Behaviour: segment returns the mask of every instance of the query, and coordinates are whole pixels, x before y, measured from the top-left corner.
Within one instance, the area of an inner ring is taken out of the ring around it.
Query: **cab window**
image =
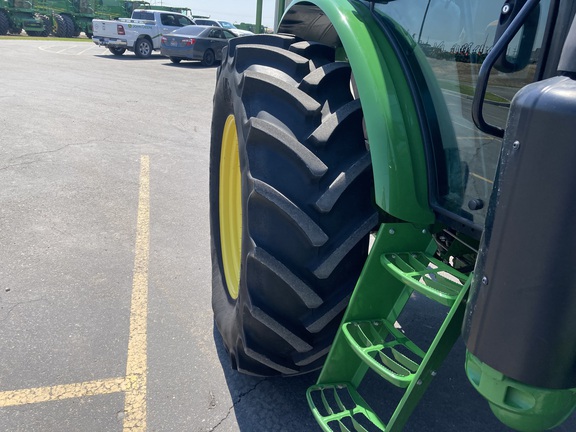
[[[438,115],[438,131],[441,150],[434,153],[437,176],[437,192],[433,204],[468,221],[475,226],[483,228],[500,152],[501,140],[478,131],[472,120],[471,113],[472,101],[480,67],[493,45],[502,6],[502,0],[402,0],[376,5],[382,16],[401,28],[402,37],[409,39],[414,49],[420,51],[420,58],[425,58],[426,80],[429,88],[435,87],[439,96],[431,109]],[[538,11],[536,36],[522,68],[515,71],[492,71],[483,108],[484,116],[490,123],[501,127],[505,126],[511,100],[518,90],[535,79],[544,36],[544,29],[550,7],[550,0],[542,0]],[[522,32],[510,43],[506,56],[512,59],[518,55]]]

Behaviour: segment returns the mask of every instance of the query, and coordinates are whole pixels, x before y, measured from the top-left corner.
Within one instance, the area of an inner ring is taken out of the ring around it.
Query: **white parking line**
[[[88,51],[90,51],[94,49],[94,48],[98,48],[99,47],[92,46],[88,48],[77,53],[75,54],[77,55],[81,55]]]
[[[54,54],[73,55],[82,55],[87,53],[91,51],[95,51],[101,54],[105,54],[105,48],[97,46],[88,42],[84,43],[68,46],[64,47],[60,44],[56,45],[47,45],[39,46],[38,49],[46,52]]]

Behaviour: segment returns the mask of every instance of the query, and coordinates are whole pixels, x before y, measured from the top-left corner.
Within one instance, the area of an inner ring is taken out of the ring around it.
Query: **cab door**
[[[482,132],[475,126],[472,117],[472,101],[481,65],[495,43],[499,25],[503,18],[503,0],[436,0],[410,1],[380,3],[376,6],[384,21],[402,28],[415,52],[420,64],[414,68],[423,72],[417,83],[429,82],[418,92],[429,118],[436,118],[439,123],[430,129],[431,154],[435,154],[428,171],[437,174],[430,179],[431,189],[430,201],[439,218],[445,223],[478,239],[483,230],[501,147],[501,139]],[[554,18],[557,0],[542,0],[531,22],[509,45],[505,58],[512,59],[520,54],[528,38],[532,43],[527,48],[523,65],[514,70],[496,69],[492,71],[483,110],[490,123],[501,127],[505,125],[511,101],[516,93],[528,83],[541,79],[551,32],[547,27],[550,16]],[[436,88],[434,99],[426,100],[421,95],[431,94],[431,88]]]

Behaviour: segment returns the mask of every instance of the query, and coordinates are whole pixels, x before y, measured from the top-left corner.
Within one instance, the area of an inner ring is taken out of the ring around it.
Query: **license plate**
[[[171,46],[177,46],[178,44],[179,43],[175,40],[172,40],[170,43]]]

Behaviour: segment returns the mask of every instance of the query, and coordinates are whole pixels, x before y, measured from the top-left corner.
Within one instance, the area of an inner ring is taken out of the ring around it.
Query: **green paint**
[[[429,207],[426,163],[422,137],[414,103],[403,70],[391,46],[375,22],[373,17],[365,6],[345,0],[315,0],[309,1],[299,0],[294,2],[289,6],[313,4],[319,7],[330,20],[339,36],[354,74],[363,108],[372,157],[375,186],[375,201],[386,212],[400,219],[414,223],[427,224],[433,223],[435,217]]]
[[[426,390],[437,370],[459,336],[461,324],[465,310],[465,301],[471,278],[447,266],[440,269],[420,269],[420,263],[434,264],[435,242],[426,230],[409,224],[382,224],[351,299],[342,323],[316,385],[310,388],[307,393],[308,402],[317,421],[325,431],[340,430],[345,419],[350,422],[366,419],[381,431],[396,432],[401,430]],[[415,290],[443,304],[449,304],[448,313],[431,345],[425,350],[413,343],[409,337],[395,328],[394,323]],[[390,383],[406,390],[390,419],[385,423],[368,405],[357,391],[369,368]],[[418,256],[416,264],[409,259],[390,261],[390,256]],[[438,296],[436,292],[455,294],[449,303],[444,296]],[[353,406],[343,404],[342,399],[352,399]],[[454,280],[459,280],[463,283],[454,291]],[[434,295],[430,295],[430,286],[434,287]],[[448,272],[450,277],[443,277]]]
[[[469,352],[466,352],[466,370],[469,380],[479,393],[488,400],[491,410],[500,421],[513,429],[524,432],[538,432],[554,428],[563,422],[576,409],[576,389],[547,389],[530,386],[509,378],[481,361]]]
[[[262,17],[262,4],[263,0],[257,0],[256,15],[255,29],[255,33],[260,33],[261,31]]]

